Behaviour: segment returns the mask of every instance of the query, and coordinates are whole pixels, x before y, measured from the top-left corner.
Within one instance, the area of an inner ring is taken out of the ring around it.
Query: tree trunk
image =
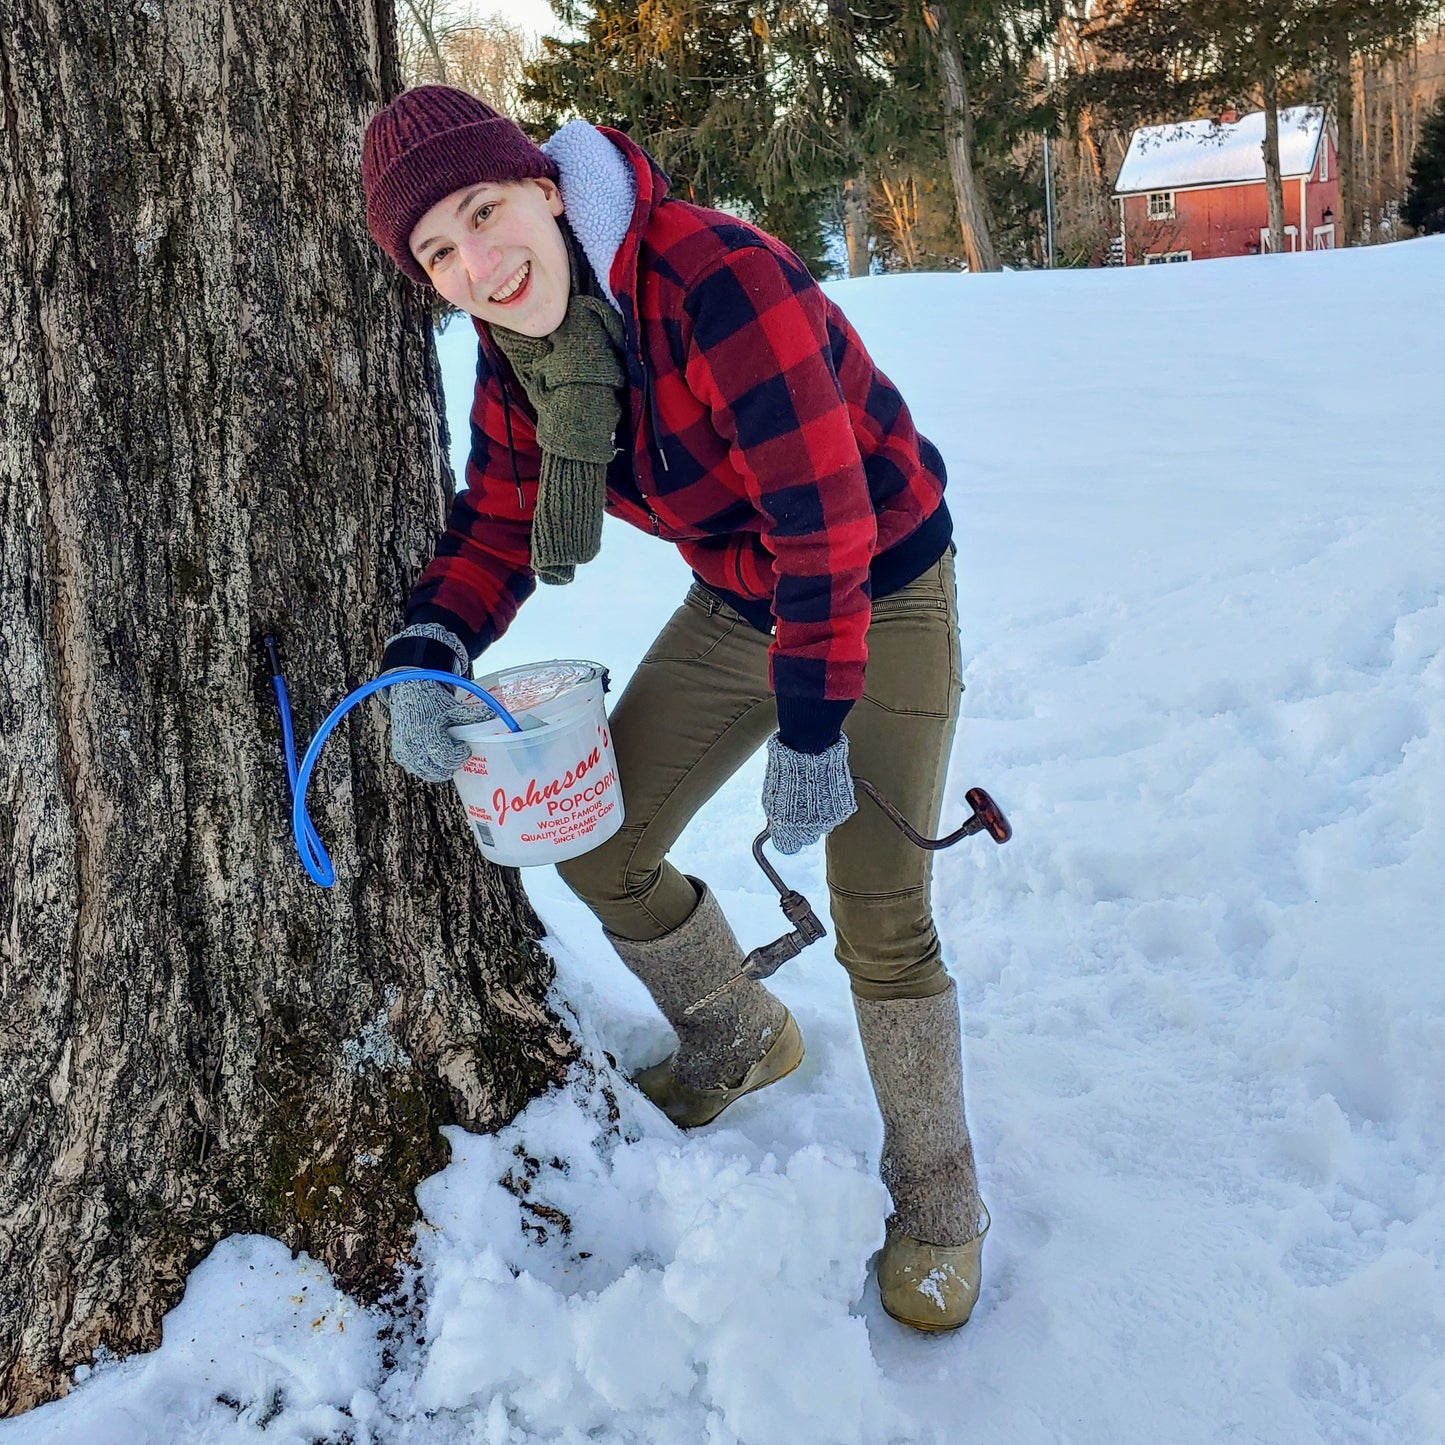
[[[875,213],[880,225],[905,269],[911,271],[918,269],[920,258],[917,230],[918,220],[917,180],[913,175],[901,176],[891,181],[885,173],[880,173],[878,180],[878,194],[883,198]]]
[[[1357,198],[1361,206],[1360,235],[1365,235],[1366,211],[1373,217],[1375,194],[1375,171],[1377,167],[1371,133],[1370,100],[1372,89],[1372,78],[1369,70],[1362,64],[1359,90],[1359,109],[1360,183],[1356,189]],[[1371,223],[1369,239],[1372,243],[1378,239]]]
[[[415,77],[415,83],[427,83],[445,85],[450,83],[447,63],[443,56],[433,23],[435,7],[429,7],[425,13],[413,0],[404,0],[408,14],[420,37],[431,62],[432,73]]]
[[[1402,151],[1402,131],[1400,66],[1397,61],[1392,67],[1390,103],[1393,173],[1393,193],[1396,199],[1403,194],[1408,167],[1404,160],[1409,151]]]
[[[1078,122],[1078,131],[1083,151],[1088,160],[1090,177],[1094,183],[1101,186],[1104,180],[1103,159],[1097,139],[1092,110],[1085,108],[1080,112]]]
[[[934,38],[940,69],[946,145],[965,254],[970,272],[995,272],[1001,269],[990,233],[985,202],[973,166],[974,131],[964,66],[950,16],[942,6],[925,3],[924,12],[928,30]]]
[[[1337,39],[1334,62],[1336,81],[1336,92],[1334,108],[1338,139],[1336,162],[1340,204],[1340,245],[1354,246],[1359,233],[1359,207],[1356,172],[1355,141],[1355,105],[1352,44],[1348,32],[1341,32]]]
[[[350,0],[320,8],[206,0],[115,6],[108,0],[10,0],[0,41],[0,735],[4,738],[0,854],[0,1414],[55,1397],[100,1345],[121,1354],[152,1347],[191,1267],[225,1234],[260,1231],[313,1254],[363,1299],[385,1291],[412,1234],[415,1183],[446,1161],[439,1124],[494,1129],[563,1074],[576,1049],[544,1000],[550,972],[516,874],[484,865],[448,792],[413,783],[389,762],[377,704],[353,712],[320,761],[311,805],[340,877],[330,892],[309,883],[295,857],[275,703],[257,642],[270,631],[282,638],[302,739],[341,695],[371,674],[406,588],[432,546],[450,486],[427,307],[367,240],[359,202],[359,141],[366,118],[397,85],[391,7]]]
[[[1278,78],[1272,71],[1268,71],[1262,83],[1265,120],[1265,134],[1263,152],[1271,243],[1271,248],[1277,255],[1285,250],[1285,226],[1279,138]]]
[[[869,216],[870,212],[868,182],[866,175],[860,173],[844,183],[844,217],[849,277],[868,276],[870,264],[869,241]]]

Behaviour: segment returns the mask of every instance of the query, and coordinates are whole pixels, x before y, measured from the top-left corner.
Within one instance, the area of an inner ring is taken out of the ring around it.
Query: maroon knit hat
[[[558,179],[557,166],[513,121],[466,92],[444,86],[428,85],[405,90],[371,120],[364,137],[362,165],[368,228],[373,238],[404,273],[422,284],[431,284],[409,250],[408,240],[417,223],[433,205],[461,187],[482,182],[510,182],[543,177]]]

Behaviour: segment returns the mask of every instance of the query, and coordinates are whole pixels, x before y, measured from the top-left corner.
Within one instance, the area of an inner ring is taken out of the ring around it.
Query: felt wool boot
[[[879,1173],[895,1205],[877,1267],[882,1305],[892,1317],[917,1329],[935,1331],[954,1329],[967,1322],[980,1292],[982,1247],[989,1220],[979,1196],[973,1153],[964,1115],[960,1021],[955,987],[951,979],[946,992],[923,999],[869,1000],[853,996],[861,1039],[885,1129]]]
[[[656,940],[637,941],[606,935],[626,965],[645,986],[678,1036],[678,1048],[668,1059],[638,1073],[633,1083],[681,1128],[707,1124],[735,1099],[784,1077],[798,1067],[805,1050],[796,1024],[786,1007],[758,981],[740,980],[691,1017],[684,1010],[742,969],[745,957],[713,894],[700,880],[691,879],[701,895],[693,913],[679,926]]]

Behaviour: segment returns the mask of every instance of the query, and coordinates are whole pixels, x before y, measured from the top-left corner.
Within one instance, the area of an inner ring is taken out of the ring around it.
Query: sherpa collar
[[[611,270],[631,227],[637,202],[637,177],[632,163],[600,129],[577,119],[565,125],[540,147],[557,164],[560,174],[559,183],[567,220],[597,279],[607,301],[620,312],[623,308],[611,287]]]

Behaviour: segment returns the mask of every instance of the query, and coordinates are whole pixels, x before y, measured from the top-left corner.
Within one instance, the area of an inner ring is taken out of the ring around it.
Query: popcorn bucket
[[[473,754],[452,778],[483,856],[498,864],[521,867],[558,863],[590,851],[615,834],[623,822],[624,812],[610,730],[604,705],[605,669],[591,661],[561,660],[504,669],[477,680],[520,724],[522,731],[513,732],[498,718],[451,727],[450,734],[469,745]]]

